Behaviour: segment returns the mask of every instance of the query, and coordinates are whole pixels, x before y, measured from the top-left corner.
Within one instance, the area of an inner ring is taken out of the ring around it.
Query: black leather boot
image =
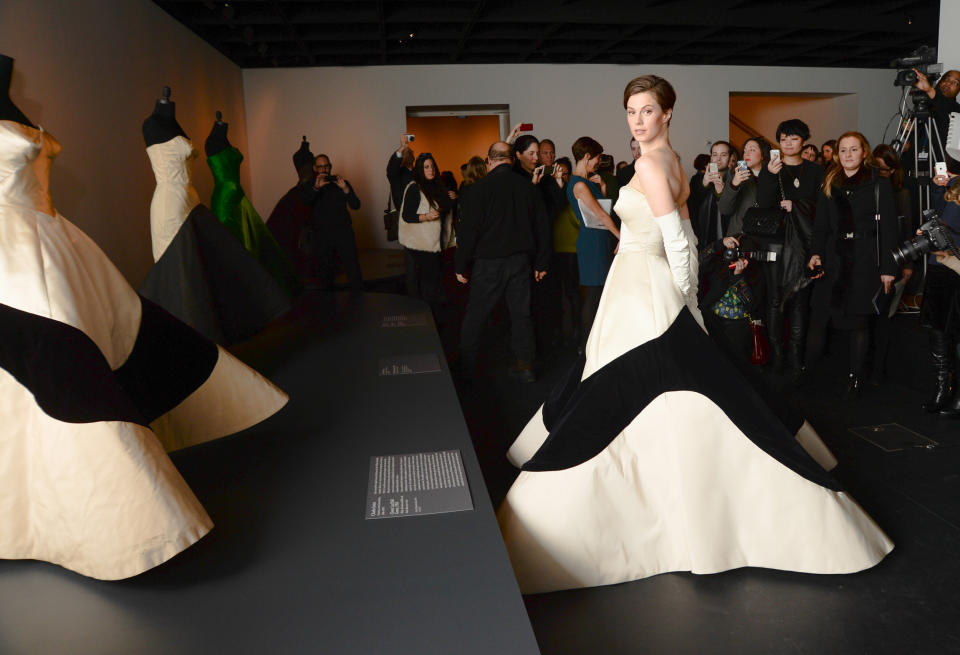
[[[786,373],[788,378],[793,381],[798,380],[803,372],[802,343],[802,336],[795,339],[795,332],[800,332],[791,325],[790,334],[790,338],[787,349],[787,368]]]
[[[953,394],[951,399],[943,405],[939,412],[940,416],[947,418],[960,419],[960,384],[954,384]],[[960,362],[955,362],[955,370],[959,370]]]
[[[921,406],[924,411],[930,413],[937,413],[944,409],[948,404],[956,404],[957,399],[951,403],[952,381],[952,369],[953,357],[949,350],[948,340],[944,332],[937,330],[930,330],[930,347],[936,375],[936,388],[933,396]]]
[[[767,329],[767,336],[770,354],[768,364],[771,371],[778,373],[782,370],[784,361],[783,328],[783,315],[775,309],[768,312]]]
[[[850,373],[848,376],[846,386],[842,396],[843,400],[849,400],[859,395],[859,394],[862,389],[862,380],[856,373]]]
[[[790,323],[787,350],[787,375],[790,380],[795,381],[799,379],[804,369],[803,357],[806,346],[806,331],[809,315],[810,289],[809,287],[796,293],[788,304],[789,308]]]

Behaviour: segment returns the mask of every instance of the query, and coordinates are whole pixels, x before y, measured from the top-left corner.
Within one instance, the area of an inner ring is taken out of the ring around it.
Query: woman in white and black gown
[[[891,541],[826,471],[837,463],[809,425],[772,402],[725,358],[704,331],[696,300],[696,243],[687,217],[681,217],[689,191],[679,161],[669,144],[669,125],[676,95],[667,81],[654,75],[632,80],[623,93],[628,125],[643,149],[632,182],[622,189],[616,209],[623,221],[619,250],[611,267],[584,355],[534,416],[509,451],[509,459],[523,469],[498,511],[500,525],[522,592],[532,593],[617,583],[671,571],[710,573],[746,566],[819,573],[855,572],[875,565],[894,547]]]

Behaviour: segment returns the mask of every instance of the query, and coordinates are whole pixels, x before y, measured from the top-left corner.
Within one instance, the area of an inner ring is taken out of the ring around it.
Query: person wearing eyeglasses
[[[917,77],[917,81],[914,86],[925,93],[932,101],[932,116],[935,122],[941,143],[946,140],[950,114],[954,112],[960,112],[960,104],[957,100],[958,93],[960,93],[960,70],[948,70],[940,79],[936,86],[931,85],[926,75],[914,68]],[[941,152],[934,155],[947,157],[946,153]]]
[[[349,279],[352,292],[362,291],[362,277],[352,220],[348,209],[359,210],[360,201],[350,183],[341,176],[332,174],[332,162],[326,154],[320,154],[315,158],[314,165],[315,178],[313,186],[305,196],[305,202],[311,206],[311,217],[309,223],[316,240],[313,249],[318,261],[318,275],[320,286],[325,289],[333,288],[336,272],[336,261],[338,257]]]

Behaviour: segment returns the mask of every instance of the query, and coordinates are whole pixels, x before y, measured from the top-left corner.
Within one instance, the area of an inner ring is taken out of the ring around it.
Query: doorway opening
[[[809,126],[811,134],[808,142],[816,145],[819,151],[822,144],[849,130],[858,129],[858,99],[855,93],[788,93],[730,92],[729,97],[729,140],[739,148],[749,136],[763,136],[776,148],[776,129],[779,122],[796,117]]]
[[[459,184],[462,180],[460,166],[476,155],[485,157],[488,149],[491,144],[506,137],[509,130],[509,105],[443,105],[439,106],[410,106],[406,108],[406,131],[416,137],[412,145],[414,153],[431,152],[441,171],[451,171]]]

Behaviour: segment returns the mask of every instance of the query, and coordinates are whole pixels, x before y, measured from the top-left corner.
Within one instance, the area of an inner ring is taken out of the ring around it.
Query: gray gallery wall
[[[533,122],[536,136],[553,138],[563,155],[577,137],[587,134],[597,139],[619,160],[628,157],[628,137],[622,105],[622,92],[627,81],[641,73],[655,73],[670,79],[679,95],[671,130],[672,143],[688,166],[709,141],[728,138],[729,92],[856,93],[855,111],[847,120],[848,129],[858,129],[877,142],[900,97],[892,84],[894,71],[846,69],[708,66],[526,65],[443,65],[345,68],[249,69],[243,72],[249,136],[253,203],[264,216],[296,179],[290,158],[303,133],[308,135],[315,153],[328,152],[337,170],[352,181],[364,204],[353,219],[361,247],[385,247],[381,215],[388,191],[384,173],[386,159],[405,127],[405,106],[415,105],[509,104],[512,122]],[[463,162],[440,162],[441,168],[453,169]]]

